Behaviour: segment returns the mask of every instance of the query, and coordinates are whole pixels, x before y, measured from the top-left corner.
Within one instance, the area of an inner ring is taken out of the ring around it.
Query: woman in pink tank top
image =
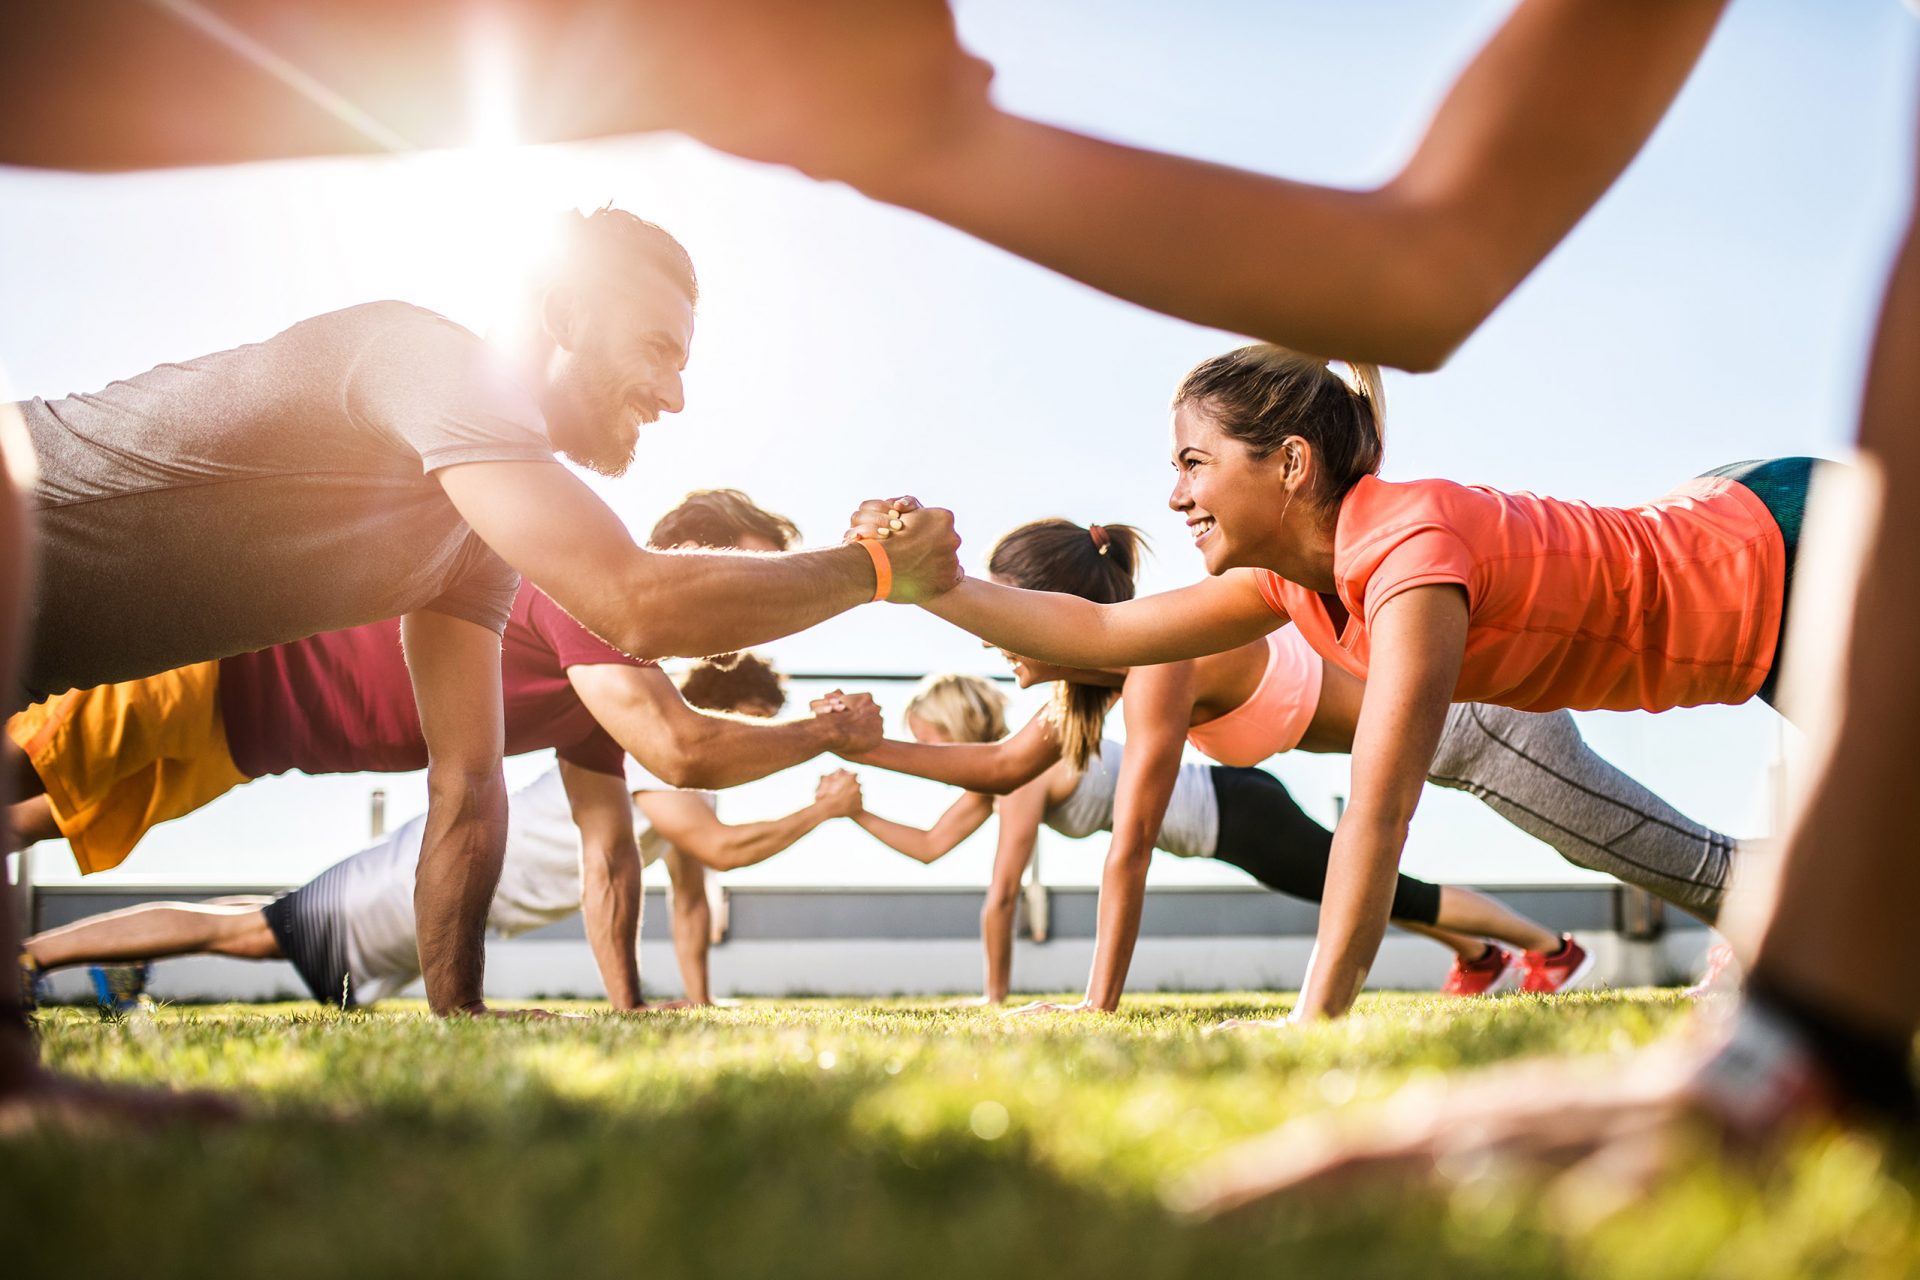
[[[1432,481],[1390,485],[1376,478],[1383,454],[1378,369],[1359,365],[1340,375],[1323,362],[1269,346],[1250,346],[1201,363],[1174,396],[1174,508],[1184,514],[1212,577],[1184,589],[1138,600],[1085,601],[971,578],[922,606],[1012,654],[1094,672],[1178,664],[1206,653],[1250,649],[1291,619],[1333,672],[1366,681],[1349,730],[1354,759],[1350,804],[1337,833],[1315,952],[1295,1017],[1340,1016],[1353,1004],[1380,944],[1406,834],[1453,703],[1486,703],[1528,712],[1592,708],[1658,710],[1769,694],[1811,460],[1791,459],[1700,479],[1643,508],[1604,508]],[[873,531],[881,513],[862,509],[854,530]]]

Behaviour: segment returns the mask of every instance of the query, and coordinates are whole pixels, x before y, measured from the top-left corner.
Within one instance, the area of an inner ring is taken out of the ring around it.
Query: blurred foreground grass
[[[1810,1148],[1760,1185],[1701,1161],[1644,1202],[1597,1224],[1556,1224],[1531,1185],[1469,1184],[1445,1199],[1366,1199],[1265,1212],[1230,1224],[1194,1223],[1167,1212],[1158,1196],[1169,1174],[1294,1115],[1379,1095],[1415,1077],[1542,1051],[1624,1053],[1685,1015],[1671,994],[1631,994],[1468,1001],[1372,996],[1348,1023],[1303,1031],[1201,1037],[1220,1018],[1278,1007],[1265,997],[1138,997],[1120,1018],[1019,1020],[924,1002],[756,1002],[716,1011],[545,1023],[439,1023],[404,1005],[340,1016],[307,1005],[182,1008],[110,1022],[76,1009],[42,1014],[42,1043],[53,1066],[94,1078],[228,1089],[253,1101],[249,1120],[208,1131],[16,1138],[0,1143],[0,1231],[9,1275],[195,1276],[488,1275],[588,1277],[1114,1277],[1285,1274],[1297,1276],[1900,1277],[1920,1274],[1920,1222],[1907,1181],[1887,1175],[1870,1145],[1838,1138]]]

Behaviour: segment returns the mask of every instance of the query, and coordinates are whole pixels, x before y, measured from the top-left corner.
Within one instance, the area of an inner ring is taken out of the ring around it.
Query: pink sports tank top
[[[1249,767],[1298,745],[1317,709],[1323,676],[1323,661],[1297,629],[1289,623],[1269,635],[1267,663],[1258,687],[1247,701],[1222,716],[1189,729],[1188,742],[1222,765]]]

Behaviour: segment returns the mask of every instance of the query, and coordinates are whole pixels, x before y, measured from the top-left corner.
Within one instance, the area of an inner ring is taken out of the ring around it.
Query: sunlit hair
[[[636,261],[655,267],[677,284],[693,304],[699,303],[699,286],[690,256],[680,242],[662,227],[609,204],[586,215],[572,210],[562,215],[557,258],[550,269],[552,279],[580,287],[605,284],[618,279],[627,265]]]
[[[1081,526],[1065,519],[1048,519],[1021,525],[1000,538],[989,555],[988,568],[991,576],[1023,589],[1071,594],[1107,605],[1133,599],[1140,558],[1147,544],[1139,529],[1127,525]],[[1083,771],[1098,754],[1106,715],[1116,695],[1112,689],[1064,681],[1055,684],[1050,712],[1066,761]]]
[[[1276,453],[1289,437],[1300,437],[1312,448],[1317,476],[1314,501],[1323,508],[1335,506],[1361,478],[1379,472],[1384,452],[1384,394],[1379,368],[1371,364],[1342,364],[1337,371],[1325,361],[1268,344],[1252,344],[1206,360],[1187,374],[1173,397],[1174,410],[1190,405],[1202,411],[1227,435],[1243,443],[1257,460]]]
[[[679,679],[681,695],[689,705],[707,710],[732,711],[751,705],[764,705],[776,713],[786,705],[785,678],[766,660],[753,652],[741,652],[699,661]]]
[[[935,674],[922,679],[905,706],[905,714],[928,722],[952,742],[983,743],[997,741],[1006,735],[1006,695],[990,680],[973,674]]]
[[[735,489],[694,490],[656,523],[649,536],[649,545],[660,549],[689,545],[712,548],[739,547],[746,537],[756,537],[781,548],[792,548],[800,539],[800,531],[791,519],[759,508],[745,493]]]

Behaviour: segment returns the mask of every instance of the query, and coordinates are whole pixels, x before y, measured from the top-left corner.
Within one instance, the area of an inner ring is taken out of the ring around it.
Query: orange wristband
[[[878,602],[886,601],[891,591],[893,577],[889,558],[883,545],[879,540],[866,536],[860,536],[855,539],[856,544],[864,548],[872,560],[876,578],[876,589],[871,601]]]

